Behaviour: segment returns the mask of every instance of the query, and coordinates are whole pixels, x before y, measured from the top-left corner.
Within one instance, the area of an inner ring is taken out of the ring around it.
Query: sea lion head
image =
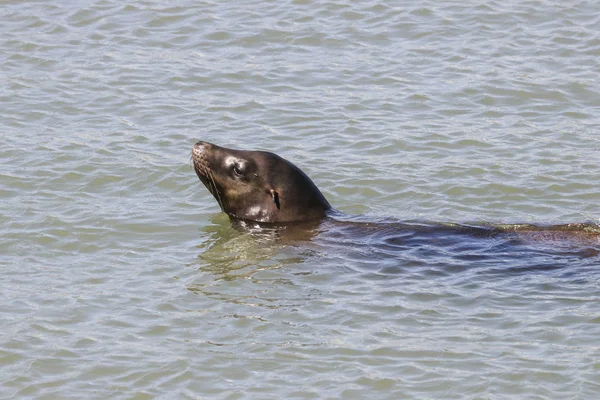
[[[200,141],[193,146],[192,157],[195,171],[202,182],[213,195],[224,212],[234,218],[269,223],[279,223],[322,219],[331,207],[321,192],[305,173],[290,162],[273,153],[262,151],[248,151],[231,149]]]

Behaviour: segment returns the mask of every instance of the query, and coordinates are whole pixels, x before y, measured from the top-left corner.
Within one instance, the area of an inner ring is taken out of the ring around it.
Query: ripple
[[[600,388],[598,379],[597,242],[569,248],[502,239],[446,235],[440,225],[417,224],[408,229],[379,229],[385,223],[401,224],[396,220],[528,222],[544,224],[598,220],[598,101],[599,9],[595,2],[545,4],[486,2],[468,8],[447,2],[394,5],[375,3],[264,3],[183,2],[175,5],[105,1],[82,4],[9,1],[2,5],[0,91],[3,148],[0,153],[2,303],[0,343],[0,365],[4,366],[1,397],[161,397],[166,393],[194,398],[486,397],[593,398]],[[341,226],[323,226],[317,235],[281,235],[236,229],[198,182],[189,163],[190,145],[198,138],[237,148],[272,150],[302,166],[336,207],[351,214],[366,214]]]

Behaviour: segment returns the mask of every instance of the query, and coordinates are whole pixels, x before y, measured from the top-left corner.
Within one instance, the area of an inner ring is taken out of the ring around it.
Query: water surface
[[[284,238],[233,226],[195,175],[190,162],[191,144],[201,139],[229,147],[271,150],[301,166],[339,211],[375,221],[389,218],[447,223],[559,223],[600,221],[600,136],[600,4],[593,1],[376,2],[246,1],[117,2],[113,1],[27,2],[8,0],[0,5],[0,233],[0,323],[1,398],[192,398],[238,399],[247,398],[516,398],[595,399],[600,391],[600,354],[599,261],[593,243],[567,249],[490,239],[451,244],[429,235],[404,236],[384,230],[372,233],[328,225],[312,238]]]

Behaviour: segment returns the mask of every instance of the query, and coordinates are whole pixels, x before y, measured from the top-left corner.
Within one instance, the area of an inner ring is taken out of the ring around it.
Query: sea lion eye
[[[242,172],[240,168],[236,165],[233,166],[233,171],[236,175],[241,176],[242,174]]]

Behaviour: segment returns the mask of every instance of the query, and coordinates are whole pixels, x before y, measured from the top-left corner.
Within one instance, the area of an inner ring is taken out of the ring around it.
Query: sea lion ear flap
[[[274,202],[278,209],[280,209],[280,205],[278,193],[276,191],[272,189],[270,192],[272,196]]]

